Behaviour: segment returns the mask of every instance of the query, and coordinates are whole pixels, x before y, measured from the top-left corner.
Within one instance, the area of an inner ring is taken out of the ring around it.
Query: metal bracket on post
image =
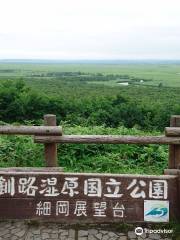
[[[57,159],[57,144],[55,143],[46,143],[44,144],[45,146],[45,159],[46,167],[56,167],[58,166]],[[44,115],[44,125],[49,126],[54,126],[58,125],[56,123],[56,115],[48,114],[46,115]]]

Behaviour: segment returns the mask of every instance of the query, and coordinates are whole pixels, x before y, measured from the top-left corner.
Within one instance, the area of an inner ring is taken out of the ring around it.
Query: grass
[[[156,101],[160,106],[164,102],[169,102],[164,106],[174,105],[179,103],[180,71],[180,66],[177,64],[99,64],[96,65],[92,64],[0,64],[0,79],[13,79],[21,78],[25,79],[28,85],[47,95],[51,94],[60,96],[70,102],[76,98],[83,104],[88,96],[90,102],[98,96],[112,97],[120,93],[124,96],[132,96],[133,99],[137,98],[139,101],[151,103]],[[163,174],[163,170],[168,166],[168,147],[161,145],[107,145],[103,144],[97,145],[93,144],[89,145],[75,144],[64,144],[58,146],[58,158],[59,166],[64,167],[64,171],[69,172],[91,172],[141,174],[149,174],[158,175]],[[32,137],[12,136],[0,136],[0,167],[40,167],[45,165],[44,160],[44,152],[43,145],[34,143]],[[117,86],[117,80],[103,81],[92,81],[88,84],[73,86],[64,82],[60,82],[61,79],[56,79],[48,77],[33,77],[32,73],[53,72],[59,72],[70,71],[74,72],[81,71],[87,73],[119,74],[151,80],[142,84],[150,86],[141,86],[131,85],[127,87]],[[159,132],[144,132],[135,128],[128,129],[123,127],[109,128],[102,126],[91,126],[87,127],[66,125],[64,128],[66,134],[99,134],[140,135],[159,135]],[[156,88],[161,82],[165,88]],[[95,89],[93,85],[97,85]],[[89,92],[92,92],[90,97]]]
[[[79,107],[87,102],[94,104],[94,100],[98,97],[106,98],[115,96],[120,93],[123,96],[131,97],[137,101],[144,103],[156,103],[157,107],[173,105],[178,105],[179,100],[180,74],[180,68],[178,64],[84,64],[18,64],[0,63],[0,79],[7,78],[21,77],[25,79],[28,85],[38,90],[42,93],[60,97],[64,100],[71,102],[75,99],[79,102]],[[153,173],[160,174],[167,165],[167,148],[163,146],[135,146],[123,145],[119,146],[107,145],[77,145],[61,145],[59,148],[60,164],[68,171],[76,171],[124,173]],[[42,146],[34,145],[31,139],[18,137],[0,137],[0,166],[43,166],[43,161]],[[117,80],[101,81],[96,81],[92,80],[90,84],[79,82],[73,85],[65,80],[43,77],[33,77],[33,74],[53,72],[67,72],[80,71],[86,73],[99,73],[128,75],[133,77],[153,79],[144,83],[156,86],[159,82],[163,82],[163,85],[171,86],[171,92],[169,88],[161,88],[143,86],[131,85],[127,87],[120,86],[117,88]],[[66,132],[77,134],[121,134],[125,131],[126,134],[134,135],[137,133],[146,135],[146,133],[133,129],[125,130],[121,127],[113,129],[102,127],[80,127],[76,126],[72,127],[68,127]],[[162,105],[163,102],[168,104]],[[98,104],[102,103],[99,100]],[[154,134],[152,132],[147,134]],[[106,87],[102,83],[107,85]]]
[[[93,172],[116,173],[128,173],[151,174],[163,174],[163,169],[167,168],[168,150],[166,146],[158,145],[146,145],[142,146],[134,145],[121,145],[101,144],[97,145],[93,144],[88,145],[86,144],[62,144],[58,146],[58,157],[59,165],[64,168],[65,171],[72,172]],[[43,146],[40,144],[34,144],[31,137],[13,136],[2,136],[0,139],[0,167],[35,167],[44,166]],[[106,128],[102,126],[94,127],[82,127],[78,126],[70,127],[68,126],[64,128],[65,130],[65,134],[103,134],[136,135],[159,134],[158,132],[148,133],[135,129],[128,129],[123,127],[115,128]]]
[[[87,101],[92,102],[98,96],[112,97],[120,93],[123,96],[131,96],[141,102],[156,102],[161,106],[162,102],[169,101],[165,106],[177,104],[179,100],[180,74],[180,68],[178,64],[85,64],[18,64],[0,63],[0,79],[8,78],[12,79],[20,77],[25,78],[27,84],[43,93],[59,96],[69,102],[75,99],[80,101],[79,106]],[[64,167],[66,171],[76,171],[124,173],[138,173],[161,174],[167,166],[167,147],[152,145],[154,146],[115,145],[77,145],[60,145],[58,150],[59,152],[59,159],[60,165]],[[42,146],[33,143],[31,138],[13,137],[0,137],[0,167],[11,166],[43,166],[43,153]],[[67,72],[66,71],[92,73],[119,74],[148,79],[153,79],[145,84],[156,85],[162,81],[164,86],[174,87],[171,92],[165,88],[161,89],[152,87],[131,85],[127,87],[120,86],[117,88],[116,80],[102,81],[92,81],[91,84],[86,84],[68,85],[69,83],[52,78],[42,77],[33,77],[31,74],[53,72]],[[102,127],[82,127],[78,126],[70,127],[68,126],[66,131],[71,134],[121,134],[123,133],[132,135],[139,134],[153,134],[153,132],[147,133],[133,129],[124,129],[121,127],[113,129]],[[102,87],[102,82],[108,85]],[[96,83],[97,87],[93,88]]]
[[[107,64],[50,64],[21,64],[13,63],[15,64],[5,63],[0,63],[0,78],[4,78],[4,77],[8,78],[19,77],[30,76],[34,73],[53,71],[59,72],[66,71],[79,71],[91,73],[119,74],[126,74],[135,77],[146,79],[152,79],[148,82],[146,84],[157,86],[161,83],[167,87],[180,87],[180,65],[172,63],[166,64]],[[12,71],[9,73],[1,71],[6,70],[9,69]]]

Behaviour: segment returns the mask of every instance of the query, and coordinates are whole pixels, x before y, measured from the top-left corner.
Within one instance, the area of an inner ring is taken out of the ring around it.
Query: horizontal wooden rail
[[[180,136],[180,127],[166,127],[165,130],[165,135],[170,137],[173,136]]]
[[[62,127],[52,126],[12,126],[6,125],[4,126],[0,126],[0,134],[13,135],[32,135],[49,136],[61,136],[62,134]]]
[[[35,143],[74,143],[91,144],[95,143],[96,144],[180,144],[180,137],[175,137],[155,136],[140,136],[114,135],[65,135],[61,136],[35,136],[34,139]]]

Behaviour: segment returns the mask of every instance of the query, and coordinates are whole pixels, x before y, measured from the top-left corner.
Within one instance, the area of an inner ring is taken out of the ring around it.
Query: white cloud
[[[125,58],[180,58],[180,35],[179,31],[180,27],[180,13],[179,15],[180,4],[180,0],[83,0],[0,0],[0,58],[45,58],[68,59],[75,59],[84,58],[89,59],[104,58],[109,59],[114,58],[118,59]]]

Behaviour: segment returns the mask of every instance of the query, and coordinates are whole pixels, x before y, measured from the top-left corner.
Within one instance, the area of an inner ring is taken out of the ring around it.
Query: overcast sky
[[[0,0],[0,59],[18,58],[23,59],[86,59],[180,59],[180,0]]]

